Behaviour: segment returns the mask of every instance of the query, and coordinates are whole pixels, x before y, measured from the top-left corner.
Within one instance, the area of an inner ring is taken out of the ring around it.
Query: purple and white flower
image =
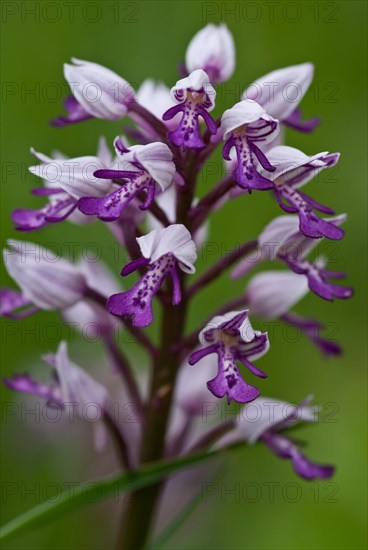
[[[320,204],[299,190],[300,188],[316,176],[322,170],[335,166],[340,158],[338,153],[330,154],[325,152],[310,156],[294,148],[286,146],[278,146],[267,152],[269,160],[275,168],[272,178],[276,197],[279,205],[286,213],[298,213],[300,224],[300,229],[307,237],[316,238],[326,237],[333,240],[342,239],[343,232],[315,214],[314,210],[327,214],[333,215],[334,211],[327,207]]]
[[[301,131],[308,132],[312,131],[319,123],[319,119],[314,118],[307,121],[301,121],[301,112],[297,107],[308,89],[312,81],[314,72],[314,66],[310,62],[287,67],[273,71],[254,81],[244,92],[242,98],[254,100],[265,108],[266,112],[270,115],[289,126]]]
[[[215,316],[200,333],[199,340],[203,347],[193,353],[188,361],[192,366],[209,354],[216,353],[218,357],[218,372],[216,377],[207,383],[207,387],[215,396],[220,398],[226,395],[229,403],[233,400],[242,403],[252,401],[260,395],[259,390],[245,382],[240,373],[236,362],[240,361],[255,375],[262,378],[268,377],[265,373],[253,365],[251,361],[263,356],[269,350],[269,342],[267,334],[253,329],[248,316],[249,310],[233,311],[220,316]]]
[[[107,307],[111,314],[131,318],[134,326],[144,327],[150,325],[153,319],[152,302],[154,295],[158,292],[167,276],[172,277],[173,287],[173,293],[172,302],[174,306],[181,302],[181,286],[179,268],[186,273],[195,273],[194,263],[197,257],[195,244],[190,233],[183,224],[174,224],[166,228],[154,230],[142,237],[136,238],[142,254],[142,258],[132,261],[122,269],[121,274],[125,276],[140,268],[147,266],[148,270],[130,291],[112,295],[108,300]]]
[[[264,146],[272,142],[280,131],[278,121],[268,114],[262,106],[251,100],[243,100],[224,112],[221,121],[221,130],[225,144],[223,148],[223,158],[228,161],[232,160],[230,155],[232,148],[235,148],[237,158],[234,177],[238,185],[250,193],[253,189],[262,190],[272,189],[274,185],[270,178],[261,174],[261,168],[267,172],[274,172],[275,169],[259,146]]]
[[[235,64],[235,47],[232,35],[225,24],[215,25],[210,23],[194,35],[187,48],[185,61],[187,69],[189,73],[198,69],[201,69],[207,73],[210,81],[214,83],[220,83],[229,79],[233,75]]]
[[[33,243],[11,240],[7,240],[8,247],[4,251],[4,263],[9,274],[21,289],[23,300],[45,310],[57,309],[61,310],[71,306],[84,297],[87,291],[87,284],[85,278],[76,266],[45,248]],[[13,291],[6,297],[8,313],[12,313],[9,309]],[[18,302],[14,300],[14,307],[19,308],[20,296]]]
[[[238,416],[235,429],[223,437],[216,445],[217,449],[237,442],[246,441],[251,445],[258,441],[262,441],[277,457],[290,460],[296,473],[307,480],[312,480],[317,478],[324,479],[331,477],[334,472],[334,467],[330,465],[320,465],[309,460],[300,450],[298,446],[289,435],[285,435],[284,431],[289,429],[300,423],[309,423],[317,421],[317,409],[309,406],[311,398],[307,398],[300,405],[296,406],[286,402],[269,398],[259,398],[250,405],[245,406]],[[250,410],[255,408],[255,412]]]
[[[340,355],[342,351],[338,343],[323,336],[324,324],[314,319],[302,317],[291,311],[291,308],[306,296],[309,290],[308,281],[305,277],[283,270],[284,271],[275,270],[262,272],[254,276],[247,285],[244,297],[244,301],[249,307],[253,314],[264,319],[280,319],[286,323],[295,326],[320,349],[324,355]]]
[[[145,196],[139,208],[146,211],[153,202],[156,192],[156,184],[163,192],[171,184],[176,170],[171,151],[166,144],[156,142],[145,145],[137,145],[127,148],[120,139],[116,138],[114,144],[118,159],[116,164],[111,168],[106,168],[95,171],[94,176],[103,180],[123,180],[118,184],[114,185],[113,191],[104,197],[94,197],[90,196],[81,198],[78,203],[79,210],[86,215],[97,215],[102,221],[113,221],[119,218],[123,210],[129,203],[143,192]]]
[[[197,69],[184,78],[178,81],[171,91],[172,99],[178,104],[168,109],[162,117],[164,121],[170,120],[179,113],[182,113],[182,117],[176,129],[168,133],[168,137],[173,144],[178,147],[182,147],[184,151],[187,149],[202,149],[205,145],[199,130],[199,116],[203,119],[210,133],[214,135],[217,131],[217,126],[215,122],[209,114],[215,105],[215,101],[216,91],[210,83],[207,73],[201,69]]]
[[[305,259],[308,253],[320,242],[322,237],[318,238],[308,238],[300,231],[297,216],[280,216],[266,226],[258,240],[260,252],[256,261],[277,259],[282,261],[293,271],[299,275],[304,275],[310,290],[319,296],[327,300],[332,300],[336,298],[350,298],[353,292],[351,287],[342,287],[332,283],[328,279],[340,279],[345,277],[344,273],[329,271],[324,268],[325,261],[322,257],[313,262]],[[326,220],[322,220],[330,235],[333,234],[341,239],[344,233],[339,226],[347,219],[345,214]],[[236,279],[245,274],[255,265],[251,258],[246,258],[232,271],[232,278]]]
[[[68,99],[66,105],[69,117],[60,117],[54,121],[54,125],[61,126],[71,122],[78,122],[91,117],[114,120],[124,117],[128,112],[130,106],[135,100],[135,91],[128,82],[111,70],[96,63],[71,58],[74,64],[64,64],[64,75],[72,91],[75,101]]]
[[[39,229],[49,223],[55,223],[68,219],[75,223],[85,223],[88,219],[76,210],[78,200],[80,196],[99,195],[104,195],[111,186],[111,182],[99,180],[92,175],[96,169],[107,167],[112,163],[112,157],[104,138],[100,138],[96,157],[88,156],[69,159],[60,154],[51,158],[31,149],[32,154],[41,161],[41,165],[29,167],[30,172],[42,178],[44,182],[44,188],[33,189],[33,194],[47,197],[48,203],[40,209],[15,209],[12,214],[12,219],[17,229],[23,231],[30,231]]]
[[[99,417],[94,419],[96,423],[95,438],[95,446],[97,450],[101,450],[104,446],[105,440],[105,436],[101,427],[101,421],[107,407],[108,393],[104,386],[95,380],[79,366],[75,364],[70,360],[68,354],[67,345],[64,341],[59,344],[56,355],[51,354],[44,356],[44,360],[55,370],[56,378],[56,382],[48,383],[39,382],[35,380],[27,374],[19,374],[15,375],[11,378],[5,378],[4,383],[11,389],[18,392],[31,394],[47,400],[48,405],[62,409],[68,407],[72,407],[73,412],[77,413],[80,418],[84,419],[88,419],[88,415],[85,414],[85,408],[92,405],[99,411]]]

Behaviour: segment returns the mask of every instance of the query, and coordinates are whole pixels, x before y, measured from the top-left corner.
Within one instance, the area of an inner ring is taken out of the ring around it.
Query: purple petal
[[[51,121],[51,125],[58,127],[62,127],[69,124],[81,122],[89,119],[93,118],[77,101],[74,96],[68,96],[64,102],[64,106],[68,114],[67,116],[61,116]]]
[[[0,288],[0,317],[6,317],[12,319],[21,319],[39,311],[39,309],[27,298],[19,291],[12,289],[4,288]],[[16,310],[20,310],[17,314]]]
[[[308,120],[302,121],[301,116],[302,115],[301,110],[297,108],[285,119],[284,118],[283,123],[292,128],[299,131],[306,133],[312,132],[321,122],[320,118],[316,117],[312,118]]]
[[[59,407],[63,407],[63,402],[58,388],[50,385],[41,383],[34,380],[27,374],[17,374],[10,378],[4,378],[3,381],[6,386],[11,389],[18,392],[32,394],[45,399],[50,402],[59,406]]]

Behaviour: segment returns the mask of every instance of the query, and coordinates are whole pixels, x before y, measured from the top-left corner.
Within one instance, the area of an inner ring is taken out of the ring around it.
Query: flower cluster
[[[43,182],[32,193],[44,197],[46,204],[38,209],[17,209],[11,214],[16,229],[28,233],[65,220],[77,224],[104,223],[127,251],[131,261],[121,268],[122,277],[137,272],[138,278],[130,289],[123,289],[103,265],[79,261],[75,265],[30,242],[10,240],[4,254],[6,268],[20,289],[2,288],[1,314],[16,320],[41,310],[58,310],[67,319],[94,320],[101,328],[111,360],[117,363],[127,390],[140,407],[140,444],[128,451],[127,465],[146,452],[145,442],[151,440],[152,429],[162,444],[155,459],[206,446],[216,448],[238,441],[262,441],[277,456],[290,459],[296,472],[306,479],[330,477],[334,468],[311,463],[282,431],[299,421],[315,420],[307,401],[283,415],[287,404],[276,399],[278,413],[265,419],[267,399],[260,396],[260,389],[245,382],[243,371],[264,379],[268,376],[253,364],[270,350],[268,334],[252,327],[250,318],[277,319],[296,325],[326,354],[340,354],[339,345],[322,337],[320,321],[300,317],[290,309],[310,291],[326,301],[351,297],[352,288],[334,283],[345,275],[326,268],[326,257],[308,258],[322,239],[339,240],[345,235],[341,225],[347,219],[304,193],[302,187],[326,169],[338,164],[339,153],[318,152],[311,155],[284,144],[285,126],[307,133],[318,127],[319,119],[303,120],[299,105],[313,78],[313,64],[305,63],[272,71],[249,85],[236,104],[221,113],[216,102],[216,87],[233,76],[235,64],[235,44],[227,26],[210,24],[198,32],[188,46],[181,78],[170,87],[147,79],[137,91],[123,78],[99,64],[75,59],[63,69],[72,94],[65,102],[67,114],[52,121],[57,128],[86,121],[92,130],[94,118],[117,120],[127,117],[135,125],[114,139],[112,153],[104,138],[100,138],[97,154],[68,158],[58,153],[54,158],[30,150],[40,163],[29,170]],[[271,221],[254,241],[248,242],[195,278],[197,253],[208,233],[208,217],[226,203],[246,196],[249,203],[257,192],[269,194],[285,213]],[[111,428],[111,420],[106,416],[107,390],[69,360],[65,343],[61,343],[55,356],[47,356],[47,362],[56,370],[53,384],[38,383],[29,375],[16,375],[4,381],[8,387],[21,392],[32,393],[62,408],[66,401],[97,402],[102,410],[101,417]],[[232,266],[231,278],[247,277],[252,269],[277,260],[283,269],[260,271],[249,280],[241,297],[230,297],[191,334],[184,334],[187,306],[203,288]],[[193,428],[193,418],[200,414],[204,403],[226,397],[229,402],[260,404],[263,413],[257,422],[224,423],[220,421],[196,438],[188,435]],[[152,359],[152,387],[144,392],[136,371],[111,337],[112,324],[116,317],[120,326],[131,332]],[[206,196],[197,184],[199,171],[221,143],[226,175]],[[154,321],[154,300],[162,309],[162,327],[159,342],[154,344],[143,329]],[[154,423],[155,414],[172,418],[170,423]],[[91,83],[99,90],[98,98],[88,96]],[[124,440],[123,428],[116,425],[114,433]]]

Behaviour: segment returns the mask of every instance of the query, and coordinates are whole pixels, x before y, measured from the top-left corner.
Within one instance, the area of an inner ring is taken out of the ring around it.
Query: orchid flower
[[[59,117],[53,121],[53,125],[60,127],[71,123],[80,122],[94,117],[98,118],[114,120],[122,118],[128,113],[129,107],[135,99],[135,94],[134,90],[128,82],[109,69],[98,64],[73,58],[72,59],[73,64],[64,64],[64,75],[70,87],[74,97],[68,98],[65,103],[65,107],[68,113],[68,117]]]
[[[18,392],[32,394],[46,400],[49,405],[63,409],[68,406],[73,406],[73,410],[83,419],[87,419],[83,411],[86,406],[93,404],[100,412],[100,420],[97,422],[100,424],[104,413],[107,407],[108,393],[104,386],[95,380],[80,367],[72,362],[69,358],[66,342],[62,341],[59,345],[55,355],[50,354],[43,357],[44,359],[55,371],[57,381],[49,384],[37,381],[27,374],[17,374],[10,378],[5,378],[4,383],[11,389]],[[103,430],[100,425],[95,432],[95,444],[96,450],[102,450],[105,445],[105,435]]]
[[[48,157],[31,149],[32,154],[40,161],[41,165],[29,167],[30,172],[44,179],[44,188],[37,188],[32,191],[35,195],[45,196],[48,200],[48,204],[38,210],[28,209],[15,209],[12,214],[12,219],[18,230],[29,231],[39,229],[49,223],[59,222],[68,219],[77,223],[85,222],[87,218],[75,211],[78,200],[81,196],[102,195],[111,187],[111,182],[102,182],[93,176],[95,169],[109,166],[112,160],[111,155],[104,138],[100,138],[97,155],[96,157],[88,156],[71,159],[66,158],[59,154],[57,159]]]
[[[192,366],[209,354],[216,353],[218,357],[218,372],[216,377],[207,383],[208,388],[215,396],[220,398],[226,395],[229,403],[233,400],[244,403],[254,400],[260,393],[258,389],[246,383],[239,372],[236,362],[240,361],[255,375],[262,378],[267,376],[264,372],[254,366],[250,361],[261,357],[269,350],[268,334],[253,330],[248,315],[249,311],[245,310],[241,312],[233,311],[221,316],[216,316],[200,331],[199,340],[203,347],[193,353],[188,361]]]
[[[186,67],[189,73],[196,70],[201,69],[207,73],[211,83],[220,83],[229,79],[233,75],[235,64],[235,49],[233,37],[225,24],[221,24],[217,26],[213,24],[209,24],[196,33],[189,44],[186,53]]]
[[[145,195],[143,203],[138,207],[142,210],[147,210],[153,202],[156,191],[156,183],[163,191],[171,184],[175,171],[175,166],[172,160],[172,154],[167,145],[157,142],[146,145],[135,145],[128,149],[118,137],[114,143],[118,159],[118,168],[109,168],[95,171],[95,177],[108,180],[123,180],[123,184],[115,185],[115,190],[104,197],[84,197],[79,200],[78,205],[79,210],[86,215],[97,215],[102,221],[113,221],[119,218],[124,208],[134,199],[144,191]]]
[[[233,146],[236,150],[237,160],[234,175],[237,184],[250,192],[254,189],[261,190],[273,189],[273,184],[269,177],[261,176],[261,167],[268,172],[276,171],[259,146],[268,144],[275,138],[279,130],[278,121],[266,113],[265,109],[253,100],[243,100],[224,112],[221,121],[221,130],[225,144],[223,150],[223,156],[226,160],[231,161],[230,152]]]
[[[313,79],[314,67],[310,62],[287,67],[273,71],[254,81],[243,93],[242,99],[250,99],[255,101],[265,108],[267,113],[287,125],[303,132],[311,132],[319,123],[319,119],[315,118],[305,121],[301,121],[301,113],[298,106],[308,89]]]
[[[184,151],[187,149],[202,149],[205,145],[199,131],[199,116],[203,119],[210,133],[214,135],[217,131],[217,125],[208,113],[214,108],[216,92],[210,83],[207,73],[201,69],[197,69],[189,74],[189,76],[179,80],[171,90],[172,99],[179,104],[168,109],[162,117],[164,121],[170,120],[179,113],[182,113],[182,117],[178,126],[174,131],[169,132],[168,137],[175,146],[182,147]]]
[[[312,179],[322,170],[335,166],[339,159],[339,154],[320,153],[313,156],[308,156],[295,148],[284,146],[278,146],[268,151],[268,157],[275,169],[272,176],[276,198],[280,207],[287,213],[298,213],[301,231],[308,237],[315,238],[326,237],[333,240],[341,239],[343,235],[342,231],[335,228],[330,224],[315,214],[314,210],[327,214],[333,215],[334,211],[327,207],[320,204],[299,190],[304,185]]]
[[[133,325],[141,327],[150,325],[153,319],[152,304],[153,297],[161,287],[165,278],[170,274],[173,284],[173,295],[172,302],[174,306],[181,302],[181,286],[179,274],[179,268],[186,273],[195,273],[194,263],[197,257],[195,245],[188,230],[181,224],[174,224],[166,228],[154,230],[142,237],[136,238],[143,257],[128,264],[122,269],[121,274],[125,276],[147,265],[148,270],[130,291],[112,295],[108,300],[107,307],[111,314],[131,318]]]
[[[312,480],[317,478],[324,479],[331,477],[334,471],[334,467],[329,465],[320,465],[309,460],[300,450],[297,443],[289,436],[285,435],[285,431],[300,423],[309,423],[316,422],[316,409],[309,406],[311,398],[307,398],[298,406],[282,401],[264,397],[256,399],[251,405],[246,405],[237,418],[237,423],[234,430],[225,436],[216,444],[217,448],[245,440],[251,445],[258,441],[264,443],[277,457],[290,460],[296,473],[307,480]],[[256,410],[256,419],[248,420],[251,408]]]

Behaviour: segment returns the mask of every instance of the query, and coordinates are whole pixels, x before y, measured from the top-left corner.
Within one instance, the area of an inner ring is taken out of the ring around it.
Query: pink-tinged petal
[[[314,68],[313,64],[308,63],[292,66],[273,71],[258,79],[251,84],[243,94],[243,98],[254,100],[264,107],[267,113],[281,121],[287,119],[297,107],[310,85],[313,78]]]
[[[184,225],[180,224],[173,224],[166,228],[158,229],[152,231],[146,235],[136,239],[139,245],[143,256],[154,262],[166,254],[172,254],[177,259],[182,270],[188,273],[195,273],[194,263],[197,257],[195,244],[192,239],[191,235]]]
[[[209,24],[196,33],[189,44],[186,53],[186,67],[190,73],[197,69],[203,69],[208,75],[211,82],[215,83],[219,83],[229,79],[233,74],[235,63],[235,47],[232,35],[225,24],[221,24],[217,26],[213,24]]]
[[[112,71],[98,64],[76,59],[72,59],[74,65],[64,64],[64,75],[70,86],[73,94],[77,101],[87,113],[98,118],[117,120],[126,115],[129,109],[129,105],[134,99],[135,92],[129,83]]]
[[[16,281],[24,296],[41,309],[62,309],[74,304],[84,296],[87,289],[85,278],[74,265],[59,257],[49,250],[33,243],[9,240],[7,244],[9,248],[4,250],[4,262],[10,276]]]
[[[252,313],[265,319],[276,319],[283,315],[287,312],[308,293],[308,283],[307,279],[289,271],[268,271],[257,274],[251,279],[246,288],[245,299],[249,305],[250,309]]]

